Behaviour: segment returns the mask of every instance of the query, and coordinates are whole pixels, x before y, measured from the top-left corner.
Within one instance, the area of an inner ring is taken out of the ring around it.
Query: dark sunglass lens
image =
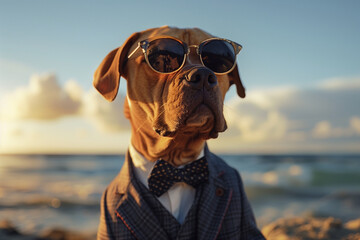
[[[169,73],[174,71],[180,68],[183,62],[185,53],[184,47],[178,41],[171,39],[156,39],[158,40],[151,41],[147,49],[147,54],[148,60],[151,66],[157,71],[164,73]]]
[[[233,46],[229,42],[222,40],[211,40],[203,45],[201,50],[201,54],[202,60],[205,66],[209,68],[213,71],[217,73],[223,73],[228,71],[234,66],[236,59],[236,55]]]

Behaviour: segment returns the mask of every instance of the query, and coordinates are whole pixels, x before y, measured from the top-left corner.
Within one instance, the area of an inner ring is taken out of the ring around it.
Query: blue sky
[[[252,123],[235,122],[233,127],[221,141],[226,142],[226,138],[238,131],[238,135],[232,137],[244,147],[243,153],[250,149],[254,151],[316,151],[309,146],[305,149],[305,143],[319,144],[317,151],[323,151],[341,143],[344,147],[337,150],[354,152],[360,144],[357,125],[360,120],[360,112],[355,106],[359,103],[360,55],[360,1],[325,0],[311,1],[135,1],[0,1],[0,92],[3,106],[0,110],[0,153],[19,148],[15,145],[9,145],[9,136],[18,139],[31,139],[28,132],[45,132],[59,131],[63,126],[70,130],[56,140],[64,141],[71,137],[71,132],[75,129],[87,136],[96,136],[100,139],[113,138],[118,141],[129,134],[119,130],[119,136],[104,134],[91,129],[93,123],[85,124],[85,117],[75,110],[64,109],[64,115],[44,115],[28,116],[24,113],[8,113],[16,106],[32,102],[24,96],[31,98],[30,87],[36,88],[45,83],[76,98],[91,99],[92,77],[94,70],[109,51],[119,46],[133,32],[164,25],[183,27],[199,27],[217,36],[230,39],[242,44],[244,48],[238,57],[238,63],[243,81],[248,91],[248,98],[243,105],[238,105],[234,88],[230,91],[227,104],[231,110],[245,111],[244,107],[253,104],[251,111],[239,113],[239,120],[243,117]],[[290,139],[280,138],[277,146],[265,147],[275,139],[261,138],[247,141],[257,134],[246,130],[259,131],[266,128],[278,132],[284,131],[295,139],[291,148],[283,148],[280,139],[288,143]],[[316,100],[316,96],[339,108],[320,114],[313,114],[326,107]],[[41,133],[38,146],[55,138]],[[292,111],[284,111],[297,107],[305,112],[299,117]],[[335,88],[342,89],[335,100],[330,93]],[[112,148],[106,149],[99,147],[99,151],[118,151],[115,143]],[[59,151],[77,151],[64,145]],[[286,130],[275,125],[285,120]],[[261,109],[255,114],[245,115],[257,108]],[[273,100],[276,92],[284,98]],[[92,111],[93,122],[100,122]],[[121,92],[125,93],[125,84],[121,84]],[[293,105],[284,106],[283,102],[293,102]],[[40,116],[53,116],[41,120]],[[315,135],[323,130],[322,137]],[[57,146],[47,146],[55,151]],[[81,109],[89,109],[83,103]],[[311,102],[303,101],[301,95]],[[334,116],[344,116],[340,120]],[[97,142],[88,142],[90,146]],[[76,104],[70,109],[76,109]]]

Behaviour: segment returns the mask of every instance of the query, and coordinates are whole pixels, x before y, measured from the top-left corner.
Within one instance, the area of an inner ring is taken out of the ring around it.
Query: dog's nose
[[[196,89],[201,89],[204,87],[209,90],[214,87],[217,86],[217,78],[215,74],[210,70],[204,67],[198,67],[200,68],[195,68],[191,70],[188,74],[186,79],[190,85],[192,87]]]

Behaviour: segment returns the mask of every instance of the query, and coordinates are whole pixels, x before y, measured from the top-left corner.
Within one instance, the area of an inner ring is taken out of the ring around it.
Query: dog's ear
[[[245,89],[241,81],[240,75],[238,70],[238,66],[236,65],[234,69],[228,74],[230,79],[230,85],[235,84],[236,86],[238,96],[242,98],[245,98],[246,94],[245,93]]]
[[[118,91],[120,80],[123,70],[123,68],[127,60],[128,54],[130,48],[136,41],[139,37],[140,33],[134,33],[128,38],[122,46],[111,51],[103,60],[96,70],[94,74],[94,78],[93,83],[94,86],[105,99],[109,101],[113,101],[116,97]]]

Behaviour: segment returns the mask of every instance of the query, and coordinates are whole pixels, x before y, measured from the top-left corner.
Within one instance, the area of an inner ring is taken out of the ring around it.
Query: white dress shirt
[[[178,221],[181,225],[184,221],[186,216],[192,205],[195,198],[196,189],[189,185],[183,182],[179,182],[174,184],[166,193],[157,198],[160,202]],[[152,170],[156,163],[157,162],[151,162],[147,160],[130,144],[129,149],[130,156],[131,156],[134,168],[135,177],[148,188],[148,179]],[[204,156],[204,151],[203,149],[198,157],[198,159]],[[180,166],[177,168],[181,168],[184,166]]]

